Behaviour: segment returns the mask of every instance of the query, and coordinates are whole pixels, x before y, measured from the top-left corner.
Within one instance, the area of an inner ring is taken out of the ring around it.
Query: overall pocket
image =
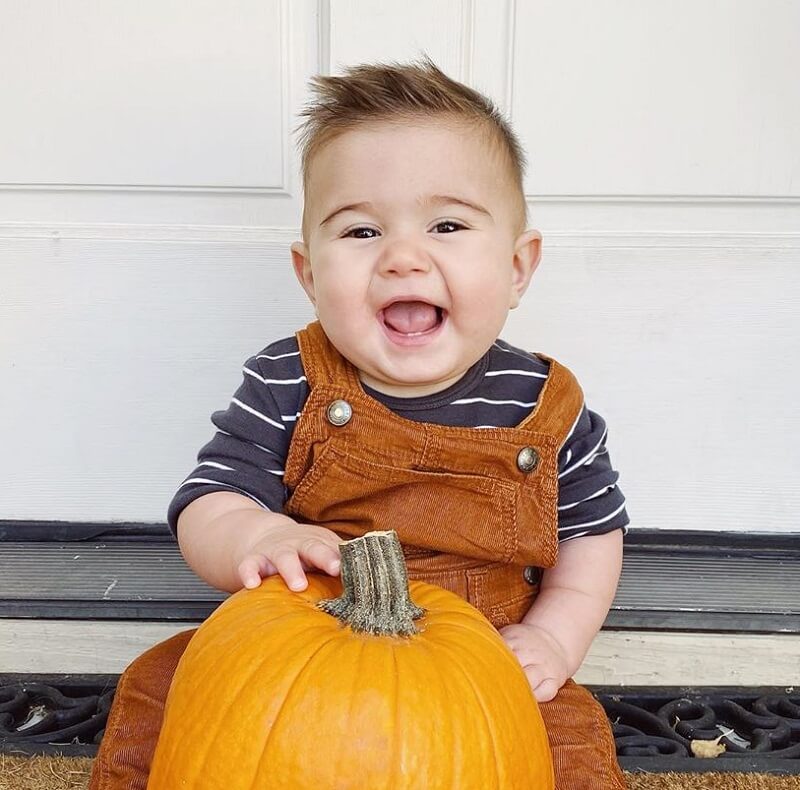
[[[480,475],[401,468],[364,460],[329,443],[322,451],[297,486],[286,504],[286,512],[346,535],[357,536],[371,530],[396,530],[401,543],[421,549],[481,560],[509,562],[517,550],[516,487],[513,483]]]

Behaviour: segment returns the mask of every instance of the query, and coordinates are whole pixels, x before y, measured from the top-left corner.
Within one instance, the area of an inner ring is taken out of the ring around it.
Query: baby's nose
[[[415,272],[425,272],[431,269],[431,263],[427,253],[416,245],[408,242],[400,242],[388,246],[383,255],[380,262],[380,273],[402,276]]]

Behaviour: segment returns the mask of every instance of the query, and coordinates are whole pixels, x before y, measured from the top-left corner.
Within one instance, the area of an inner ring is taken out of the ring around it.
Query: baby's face
[[[344,133],[321,149],[312,161],[306,193],[306,241],[291,246],[297,276],[314,304],[324,331],[339,351],[359,369],[362,381],[380,392],[405,397],[435,393],[453,384],[489,349],[504,325],[509,310],[517,304],[538,261],[540,236],[536,231],[518,232],[513,193],[503,162],[478,133],[463,126],[421,121],[418,125],[377,123]]]

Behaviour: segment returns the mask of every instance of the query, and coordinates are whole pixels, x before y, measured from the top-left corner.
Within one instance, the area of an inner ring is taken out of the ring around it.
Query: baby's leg
[[[93,766],[89,790],[145,790],[151,764],[162,723],[165,701],[178,662],[196,628],[180,633],[156,645],[133,661],[122,674],[116,690],[102,742]]]
[[[626,784],[616,758],[614,741],[607,718],[601,706],[584,687],[569,679],[553,700],[539,705],[549,737],[554,763],[556,790],[625,790]]]

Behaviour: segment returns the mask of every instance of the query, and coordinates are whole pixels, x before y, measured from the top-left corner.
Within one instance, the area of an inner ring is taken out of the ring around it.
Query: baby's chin
[[[422,397],[435,394],[448,388],[457,382],[463,376],[466,371],[449,371],[438,378],[434,379],[422,372],[415,375],[410,373],[402,378],[376,374],[360,369],[358,373],[360,381],[369,388],[388,396],[402,398]]]

